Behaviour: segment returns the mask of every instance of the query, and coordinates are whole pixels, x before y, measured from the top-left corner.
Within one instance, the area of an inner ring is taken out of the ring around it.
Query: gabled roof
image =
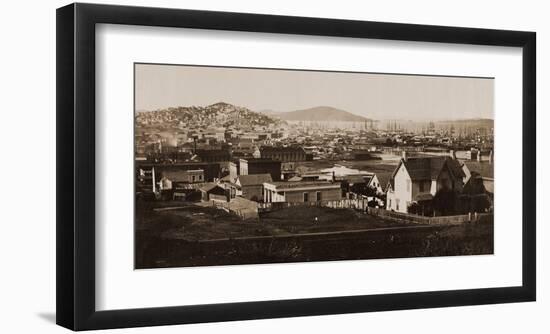
[[[373,181],[376,176],[376,174],[372,174],[370,175],[364,175],[363,177],[365,181],[366,184],[368,185]]]
[[[221,186],[216,184],[211,188],[207,190],[203,190],[207,193],[212,194],[224,195],[226,192],[225,188],[221,187]]]
[[[473,195],[480,194],[484,194],[486,193],[486,189],[484,184],[483,179],[479,174],[475,173],[470,178],[464,186],[463,189],[462,193],[464,194]]]
[[[261,174],[239,175],[237,179],[241,186],[260,185],[261,185],[265,182],[272,182],[272,178],[270,174],[268,173],[264,173],[266,174]]]
[[[217,187],[217,184],[213,182],[211,182],[203,184],[200,188],[201,191],[207,192],[211,190],[216,187]]]
[[[392,174],[388,172],[378,172],[376,175],[383,190],[386,190],[388,185],[390,184],[390,180],[392,180]]]
[[[447,166],[453,175],[458,178],[464,177],[465,175],[458,161],[450,157],[444,156],[440,156],[436,157],[419,157],[409,158],[405,160],[403,158],[400,162],[392,175],[392,181],[402,164],[404,165],[412,181],[429,180],[435,180],[440,174],[445,165]]]

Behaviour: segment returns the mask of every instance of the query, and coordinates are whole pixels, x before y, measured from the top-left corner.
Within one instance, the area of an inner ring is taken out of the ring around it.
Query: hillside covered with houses
[[[237,215],[246,211],[245,218],[256,217],[266,210],[299,205],[309,205],[358,207],[365,211],[368,206],[384,210],[426,216],[438,216],[492,212],[492,164],[494,160],[492,148],[492,130],[487,130],[487,121],[480,121],[459,122],[463,126],[458,132],[454,127],[456,123],[451,122],[448,128],[431,126],[415,130],[407,129],[394,123],[386,128],[378,128],[378,123],[366,118],[354,127],[342,129],[319,128],[301,124],[289,124],[277,117],[221,102],[209,106],[176,107],[153,111],[136,113],[136,195],[141,199],[216,202],[224,202],[223,207],[231,211],[231,202],[240,197]]]

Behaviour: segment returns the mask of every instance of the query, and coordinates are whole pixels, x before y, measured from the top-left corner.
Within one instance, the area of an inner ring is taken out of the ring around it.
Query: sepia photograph
[[[134,218],[135,269],[322,261],[485,255],[494,253],[494,78],[448,76],[424,74],[321,71],[315,70],[134,63]]]

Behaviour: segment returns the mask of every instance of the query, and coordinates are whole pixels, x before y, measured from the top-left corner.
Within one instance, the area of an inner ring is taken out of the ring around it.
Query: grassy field
[[[175,202],[161,203],[163,207],[181,206],[178,210],[154,211],[152,206],[158,206],[159,202],[143,202],[138,205],[136,228],[136,268],[143,268],[216,265],[358,259],[486,254],[493,254],[493,221],[457,226],[426,226],[391,222],[350,209],[310,208],[293,207],[261,215],[259,220],[243,221],[231,214],[219,209]]]
[[[234,215],[220,209],[176,202],[163,202],[161,207],[178,207],[178,209],[158,211],[154,210],[152,202],[144,202],[139,207],[136,229],[139,233],[157,236],[166,239],[179,239],[189,241],[201,241],[217,239],[243,237],[289,235],[299,233],[326,232],[366,229],[395,226],[403,226],[409,224],[391,222],[374,216],[366,215],[352,209],[335,209],[320,207],[293,207],[262,214],[258,220],[242,220]]]

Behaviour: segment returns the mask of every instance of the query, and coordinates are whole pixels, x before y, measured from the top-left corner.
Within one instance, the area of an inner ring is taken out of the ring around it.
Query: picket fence
[[[446,216],[435,216],[431,217],[399,212],[391,211],[379,208],[368,207],[367,212],[368,214],[382,218],[402,222],[436,225],[450,225],[461,224],[469,222],[478,222],[492,216],[492,213],[472,213],[460,215]]]
[[[305,202],[280,202],[262,203],[258,203],[258,210],[260,213],[292,207],[314,207],[343,208],[348,208],[365,211],[368,206],[368,202],[367,199],[343,199],[339,200],[328,200]]]
[[[421,224],[444,225],[462,224],[468,222],[477,222],[492,215],[492,213],[472,213],[460,215],[446,216],[431,216],[431,217],[392,211],[380,208],[368,207],[368,199],[343,199],[341,200],[315,201],[313,202],[285,202],[263,203],[258,203],[258,213],[270,212],[270,211],[292,207],[321,207],[354,209],[359,210],[367,214],[390,220],[401,222],[405,222]]]

